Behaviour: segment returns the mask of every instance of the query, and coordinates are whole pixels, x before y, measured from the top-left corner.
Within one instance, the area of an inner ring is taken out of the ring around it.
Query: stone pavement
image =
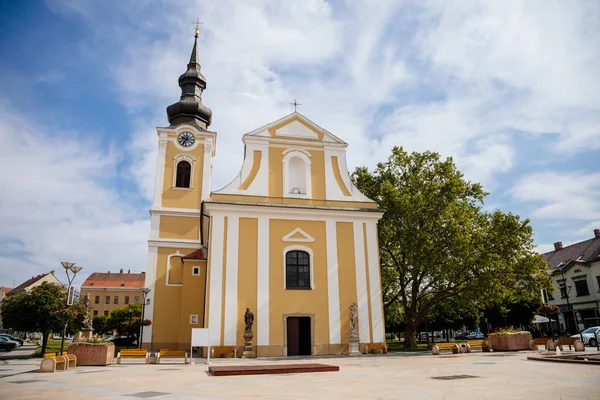
[[[27,343],[9,352],[4,352],[0,354],[0,360],[20,359],[24,359],[31,358],[38,346],[33,344]]]
[[[142,364],[114,365],[106,367],[78,367],[74,370],[49,374],[27,372],[39,368],[39,360],[11,360],[0,364],[0,399],[37,399],[41,398],[82,399],[128,399],[142,398],[165,399],[313,399],[382,399],[386,400],[417,399],[598,399],[600,391],[600,367],[596,366],[527,361],[526,357],[537,352],[501,353],[480,353],[434,356],[427,354],[414,355],[400,353],[377,356],[334,357],[245,360],[216,359],[213,365],[227,365],[319,362],[341,366],[339,372],[219,377],[209,376],[207,366],[197,359],[195,365],[169,364],[147,365]],[[432,378],[450,375],[470,375],[474,378],[439,380]]]

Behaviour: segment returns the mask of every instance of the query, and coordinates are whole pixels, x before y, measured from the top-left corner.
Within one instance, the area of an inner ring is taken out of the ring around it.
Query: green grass
[[[55,353],[60,352],[61,340],[57,340],[49,339],[48,342],[46,349],[46,354]],[[41,357],[41,352],[42,348],[40,345],[35,351],[33,355],[33,357]],[[69,343],[65,343],[64,349],[66,352],[67,346],[68,348]]]
[[[391,341],[387,342],[388,352],[403,352],[424,351],[428,351],[427,343],[420,343],[420,342],[417,344],[418,348],[416,349],[405,349],[404,346],[404,342],[402,341]]]

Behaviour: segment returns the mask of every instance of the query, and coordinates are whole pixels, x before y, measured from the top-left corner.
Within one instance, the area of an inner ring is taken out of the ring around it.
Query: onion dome
[[[197,49],[198,29],[196,31],[193,48],[187,68],[186,72],[180,76],[178,82],[181,89],[181,96],[179,101],[167,107],[167,112],[169,123],[173,126],[185,123],[194,123],[203,128],[207,128],[211,122],[212,110],[202,104],[202,93],[206,86],[206,79],[200,71],[201,66],[197,61]]]

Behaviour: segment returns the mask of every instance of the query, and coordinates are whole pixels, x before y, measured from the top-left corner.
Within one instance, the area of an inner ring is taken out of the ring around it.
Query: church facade
[[[257,356],[344,354],[348,353],[350,324],[349,307],[355,302],[358,306],[358,324],[361,347],[385,342],[378,249],[377,224],[384,212],[352,184],[346,164],[346,143],[299,113],[295,112],[242,136],[245,154],[241,171],[228,185],[214,192],[210,191],[212,160],[216,152],[217,133],[208,130],[213,112],[201,102],[206,83],[197,60],[197,34],[187,70],[179,79],[182,94],[180,100],[167,108],[170,126],[158,129],[158,155],[146,277],[146,287],[152,289],[144,312],[153,324],[143,329],[144,348],[189,348],[192,328],[209,327],[211,345],[236,347],[240,355],[244,345],[244,315],[248,307],[254,314],[253,343]]]

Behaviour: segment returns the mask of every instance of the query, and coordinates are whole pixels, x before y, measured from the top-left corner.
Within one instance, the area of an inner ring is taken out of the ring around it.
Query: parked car
[[[130,346],[136,344],[137,344],[137,340],[134,339],[136,338],[131,338],[126,336],[122,336],[114,337],[115,336],[107,338],[107,341],[114,343],[115,346]]]
[[[469,335],[465,332],[463,332],[456,335],[455,335],[454,339],[457,340],[466,340],[468,336]]]
[[[571,338],[579,338],[583,335],[584,343],[585,344],[592,346],[596,346],[597,342],[597,340],[595,336],[595,334],[597,334],[599,339],[600,339],[600,326],[596,326],[594,327],[590,327],[579,333],[571,336]]]
[[[0,349],[7,351],[10,351],[16,348],[18,345],[17,343],[9,340],[3,337],[0,337]]]
[[[4,337],[9,340],[12,341],[16,342],[20,345],[18,346],[22,346],[24,342],[22,341],[24,340],[15,337],[8,334],[0,334],[0,337]]]
[[[481,332],[472,332],[468,335],[467,336],[467,340],[474,340],[481,339],[485,339],[485,335]]]

